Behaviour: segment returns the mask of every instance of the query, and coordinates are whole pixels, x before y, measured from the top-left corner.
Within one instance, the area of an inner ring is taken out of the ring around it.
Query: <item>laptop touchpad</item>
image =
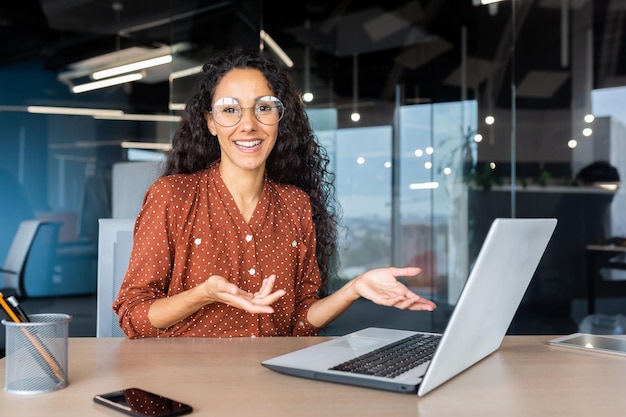
[[[345,348],[358,349],[367,349],[388,343],[388,341],[386,340],[372,338],[358,337],[345,337],[347,338],[342,338],[331,344],[332,346]]]

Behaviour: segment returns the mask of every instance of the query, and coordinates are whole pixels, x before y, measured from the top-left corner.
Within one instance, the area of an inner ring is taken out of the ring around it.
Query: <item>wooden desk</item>
[[[275,416],[348,416],[352,417],[379,416],[480,416],[484,417],[579,416],[623,416],[626,405],[623,389],[626,384],[626,357],[547,346],[548,336],[508,336],[500,350],[421,399],[413,394],[396,393],[297,378],[276,373],[261,366],[261,360],[321,341],[324,338],[160,339],[130,340],[123,338],[71,338],[69,342],[69,386],[59,391],[31,396],[23,396],[0,392],[0,416],[121,417],[119,413],[93,403],[92,395],[136,385],[193,405],[193,416]],[[0,373],[4,379],[5,358],[0,363]]]
[[[599,281],[605,286],[610,293],[617,295],[626,292],[626,281],[617,281],[603,280],[601,275],[600,270],[604,268],[611,269],[626,270],[626,263],[612,260],[617,256],[626,254],[626,246],[612,245],[586,245],[587,263],[587,290],[588,314],[595,314],[595,300]]]

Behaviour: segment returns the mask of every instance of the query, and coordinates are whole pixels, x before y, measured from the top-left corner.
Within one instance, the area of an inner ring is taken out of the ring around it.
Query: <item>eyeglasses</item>
[[[263,124],[268,125],[273,125],[278,123],[284,115],[284,107],[281,101],[277,98],[273,96],[264,96],[258,99],[254,107],[248,108],[243,108],[235,98],[227,97],[218,99],[213,105],[210,113],[218,124],[224,127],[231,127],[237,124],[241,119],[243,114],[243,110],[254,110],[254,114],[257,120]]]

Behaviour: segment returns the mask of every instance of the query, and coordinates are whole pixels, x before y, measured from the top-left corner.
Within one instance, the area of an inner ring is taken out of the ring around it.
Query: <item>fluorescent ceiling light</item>
[[[98,80],[115,76],[148,68],[165,64],[172,62],[172,55],[165,55],[159,57],[148,59],[127,64],[103,70],[93,72],[91,76],[93,79]]]
[[[480,4],[485,5],[494,3],[499,2],[504,0],[480,0]]]
[[[260,37],[287,66],[291,68],[294,65],[293,62],[290,58],[284,51],[273,39],[268,33],[261,29],[260,33]]]
[[[90,116],[96,119],[113,120],[146,121],[179,123],[178,122],[182,121],[182,116],[162,114],[125,114],[122,110],[114,109],[83,108],[47,106],[0,106],[0,111],[7,111],[26,112],[36,114],[66,115]]]
[[[143,78],[143,74],[139,73],[134,73],[126,75],[88,83],[77,85],[71,88],[72,92],[77,94],[80,93],[94,90],[120,84],[136,81]]]
[[[409,185],[409,189],[413,190],[434,189],[438,188],[440,183],[436,182],[424,182],[422,183],[413,183]]]
[[[185,103],[176,103],[170,102],[168,105],[169,110],[176,111],[184,111],[186,107]]]
[[[172,72],[169,76],[170,81],[176,79],[186,77],[188,76],[197,74],[202,72],[203,65],[199,65],[193,67],[177,71]]]
[[[144,149],[161,150],[166,151],[171,149],[171,144],[167,143],[142,142],[134,142],[126,141],[121,143],[121,148],[132,149]]]
[[[114,115],[95,115],[94,118],[98,119],[117,120],[144,121],[169,122],[176,123],[182,120],[182,116],[170,115],[164,115],[138,114],[118,114]]]
[[[106,109],[82,108],[61,107],[41,106],[27,106],[26,111],[30,113],[45,114],[70,115],[94,116],[119,116],[124,114],[122,110]]]

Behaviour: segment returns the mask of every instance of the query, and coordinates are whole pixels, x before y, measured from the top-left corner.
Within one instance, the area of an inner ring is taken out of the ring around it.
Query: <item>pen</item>
[[[21,322],[21,321],[15,311],[8,305],[4,299],[3,295],[0,291],[0,305],[3,309],[11,321],[16,322]]]
[[[20,321],[25,322],[30,322],[30,320],[25,312],[19,304],[18,300],[14,296],[10,296],[6,298],[9,303],[15,310]]]

